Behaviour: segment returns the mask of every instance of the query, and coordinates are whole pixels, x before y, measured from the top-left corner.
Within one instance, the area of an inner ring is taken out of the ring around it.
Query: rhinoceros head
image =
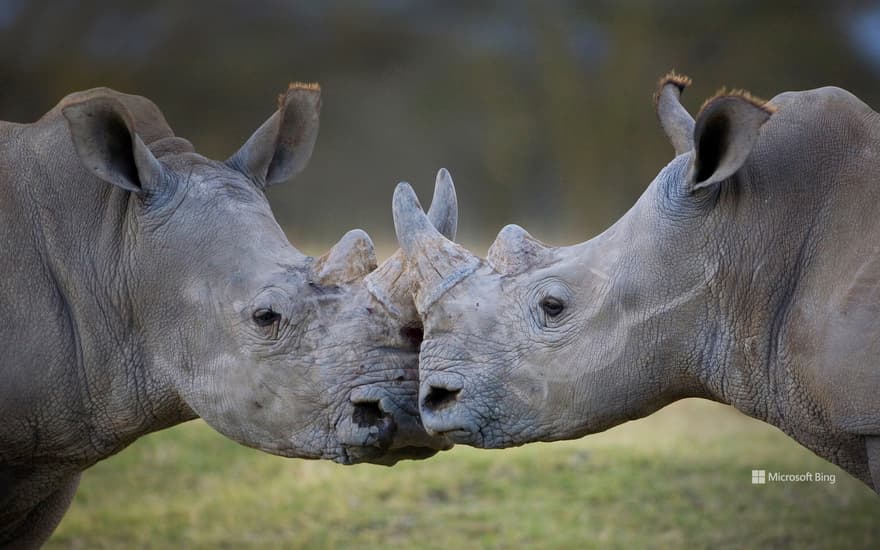
[[[162,394],[157,388],[171,387],[182,418],[198,415],[220,432],[243,444],[283,456],[332,459],[344,463],[367,461],[391,464],[402,458],[423,458],[450,446],[445,438],[427,436],[419,421],[417,406],[417,360],[422,331],[410,296],[394,289],[405,278],[398,254],[377,270],[372,241],[360,230],[348,232],[327,254],[317,259],[306,256],[290,244],[273,217],[264,188],[291,178],[306,166],[317,135],[321,93],[315,85],[294,85],[280,98],[278,110],[224,163],[197,155],[187,141],[172,136],[146,143],[139,132],[142,118],[112,97],[93,97],[64,107],[76,150],[88,170],[98,178],[132,192],[123,196],[133,214],[126,232],[117,236],[124,256],[112,260],[129,266],[130,281],[111,291],[132,298],[134,332],[147,350],[149,367],[140,390],[146,400]],[[432,218],[450,238],[454,232],[456,208],[453,189],[441,183]]]
[[[704,312],[712,269],[695,254],[694,244],[713,242],[703,233],[720,211],[711,209],[722,183],[744,164],[771,110],[743,95],[722,95],[707,103],[695,122],[677,102],[681,81],[672,81],[659,92],[658,113],[679,154],[658,176],[635,206],[611,228],[592,240],[574,246],[552,247],[542,244],[517,225],[503,228],[484,261],[433,229],[408,185],[399,184],[394,197],[395,228],[414,280],[413,293],[424,327],[420,364],[422,421],[430,433],[447,435],[455,441],[482,447],[505,447],[535,441],[574,438],[644,415],[695,390],[688,368],[701,352],[702,340],[697,339],[697,321]]]

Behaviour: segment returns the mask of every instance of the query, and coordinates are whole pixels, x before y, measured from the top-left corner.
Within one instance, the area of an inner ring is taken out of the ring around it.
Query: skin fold
[[[651,413],[676,400],[695,396],[719,401],[776,426],[808,448],[880,492],[880,249],[880,220],[875,212],[880,199],[880,119],[875,111],[839,87],[780,94],[767,103],[742,92],[722,93],[706,102],[694,120],[679,103],[679,95],[691,80],[672,74],[661,80],[656,98],[658,116],[677,153],[630,210],[598,237],[574,246],[552,247],[539,242],[517,226],[505,226],[483,260],[432,230],[407,184],[398,187],[394,201],[395,224],[414,282],[412,290],[425,330],[420,359],[420,407],[425,428],[460,443],[489,448],[581,437]]]

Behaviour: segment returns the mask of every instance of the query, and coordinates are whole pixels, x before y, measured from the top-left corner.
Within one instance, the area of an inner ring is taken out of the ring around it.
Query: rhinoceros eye
[[[280,321],[281,315],[270,308],[261,308],[254,312],[253,319],[256,324],[261,327],[268,327]]]
[[[547,296],[542,300],[541,305],[542,309],[547,316],[553,318],[561,314],[564,309],[564,303],[558,298],[551,296]]]

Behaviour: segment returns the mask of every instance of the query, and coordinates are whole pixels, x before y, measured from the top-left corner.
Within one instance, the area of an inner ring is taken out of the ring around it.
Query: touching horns
[[[393,199],[393,213],[396,234],[406,261],[406,266],[412,277],[411,286],[417,309],[423,311],[446,291],[467,275],[473,272],[480,263],[480,259],[453,242],[436,228],[443,224],[436,224],[423,210],[415,193],[408,183],[402,182],[396,188]],[[441,197],[450,193],[455,196],[451,178],[446,170],[441,170],[438,174],[435,190],[435,202],[439,193]]]
[[[398,250],[377,269],[367,277],[365,281],[367,288],[393,315],[400,317],[406,313],[400,309],[401,305],[411,303],[412,278],[406,269],[406,256],[402,250]],[[432,228],[443,238],[454,239],[457,231],[458,211],[456,192],[451,176],[446,169],[440,169],[436,177],[434,192],[427,218]]]

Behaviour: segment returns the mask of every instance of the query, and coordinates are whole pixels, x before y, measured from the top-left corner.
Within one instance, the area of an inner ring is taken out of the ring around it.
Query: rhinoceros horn
[[[406,256],[401,248],[390,257],[375,271],[368,276],[365,281],[367,288],[392,314],[405,322],[409,321],[418,322],[415,313],[399,309],[401,305],[411,303],[413,280],[406,268]],[[431,226],[448,240],[456,237],[458,213],[457,198],[452,178],[446,169],[440,169],[436,177],[433,197],[427,216]],[[413,319],[402,319],[408,312]]]
[[[434,192],[427,216],[433,226],[443,235],[450,240],[454,240],[456,236],[458,219],[457,197],[453,181],[450,174],[445,168],[441,168],[436,175]]]
[[[517,225],[512,224],[504,227],[499,233],[489,250],[487,260],[489,266],[502,275],[515,275],[524,271],[534,265],[541,263],[550,249],[544,244],[533,237],[524,229]]]
[[[349,284],[363,278],[376,269],[376,258],[373,244],[368,234],[359,228],[348,232],[325,254],[316,261],[313,268],[314,278],[324,286]]]
[[[412,290],[417,310],[422,312],[446,291],[463,278],[473,272],[480,264],[480,260],[464,248],[454,243],[437,229],[429,216],[425,214],[414,191],[408,183],[402,182],[396,188],[393,199],[393,211],[396,234],[406,261],[407,271],[412,275]],[[448,173],[442,169],[438,176],[437,186],[439,187],[447,181],[451,189],[452,183]]]

